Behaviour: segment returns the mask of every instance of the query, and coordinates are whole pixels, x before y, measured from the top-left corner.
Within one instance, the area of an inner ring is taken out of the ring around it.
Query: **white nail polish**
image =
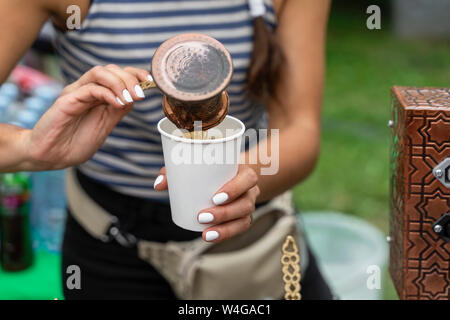
[[[154,81],[152,76],[150,75],[148,75],[147,78],[149,81]]]
[[[118,96],[117,98],[116,96],[116,99],[120,105],[124,106],[125,105]]]
[[[124,89],[123,92],[123,96],[125,100],[129,103],[133,102],[133,100],[128,90],[126,89]]]
[[[227,193],[223,192],[222,192],[215,195],[212,200],[215,205],[220,205],[227,201],[228,199],[229,198]]]
[[[160,184],[163,180],[164,179],[164,175],[159,175],[156,179],[154,183],[154,188],[156,188],[156,186]]]
[[[208,212],[204,212],[199,214],[198,219],[199,223],[209,223],[213,221],[214,220],[214,216],[210,213]]]
[[[205,237],[206,241],[211,241],[215,240],[219,237],[219,233],[216,231],[209,231],[207,232]]]
[[[139,85],[136,85],[135,88],[135,92],[138,97],[143,98],[145,97],[144,91],[142,89]]]

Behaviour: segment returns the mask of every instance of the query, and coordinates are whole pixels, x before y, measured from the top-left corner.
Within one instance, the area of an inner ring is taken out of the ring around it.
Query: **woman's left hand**
[[[252,214],[255,209],[256,198],[259,196],[260,192],[258,185],[258,176],[252,168],[246,165],[240,165],[237,175],[216,192],[212,199],[213,202],[216,206],[202,210],[198,214],[197,218],[200,223],[215,225],[204,230],[202,236],[205,241],[215,242],[219,242],[239,234],[245,231],[250,227],[252,220]],[[154,189],[161,191],[167,189],[167,181],[165,167],[160,170],[160,174],[155,182]]]

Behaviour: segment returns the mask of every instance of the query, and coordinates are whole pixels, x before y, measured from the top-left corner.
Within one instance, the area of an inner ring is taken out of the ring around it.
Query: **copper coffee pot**
[[[202,127],[195,130],[206,130],[219,124],[226,116],[229,106],[229,98],[225,90],[231,79],[233,68],[231,56],[224,46],[218,41],[206,35],[190,33],[175,36],[162,43],[153,56],[151,64],[151,72],[153,80],[140,83],[141,88],[145,90],[154,87],[158,87],[164,95],[163,100],[163,110],[168,119],[174,123],[178,128],[194,131],[194,121],[202,121]]]

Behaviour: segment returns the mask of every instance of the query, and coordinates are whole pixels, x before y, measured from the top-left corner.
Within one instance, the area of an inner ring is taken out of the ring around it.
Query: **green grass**
[[[384,233],[388,233],[389,169],[389,156],[390,134],[387,123],[390,118],[390,87],[394,85],[415,86],[450,86],[450,43],[415,40],[401,40],[392,35],[389,26],[382,24],[383,30],[367,30],[364,12],[359,16],[333,11],[330,19],[327,49],[327,68],[323,110],[321,155],[315,171],[308,179],[295,188],[295,200],[301,211],[324,210],[332,210],[351,214],[365,219],[381,229]],[[397,297],[387,276],[385,298],[390,299]]]

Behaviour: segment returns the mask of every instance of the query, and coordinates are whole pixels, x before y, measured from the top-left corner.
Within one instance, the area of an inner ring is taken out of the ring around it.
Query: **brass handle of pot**
[[[140,83],[139,84],[140,87],[144,90],[150,89],[151,88],[155,88],[156,86],[155,82],[151,80],[148,80],[144,81]]]

